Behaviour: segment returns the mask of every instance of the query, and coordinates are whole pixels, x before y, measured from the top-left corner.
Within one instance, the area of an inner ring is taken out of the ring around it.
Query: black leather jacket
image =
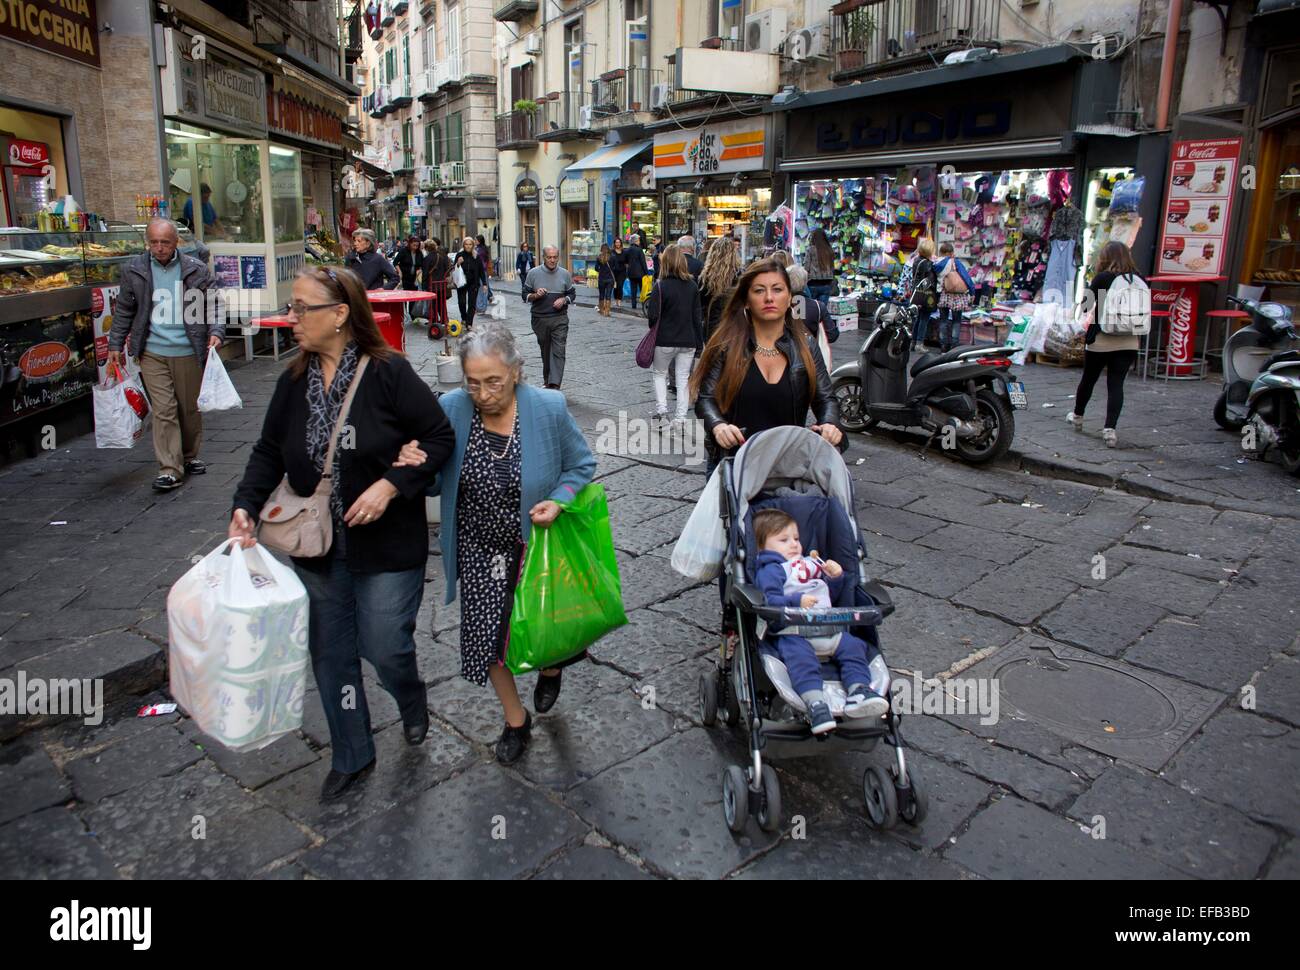
[[[819,424],[833,424],[838,426],[840,418],[838,405],[832,393],[831,381],[819,348],[812,337],[808,338],[810,351],[816,368],[815,394],[810,401],[807,396],[808,383],[803,360],[794,345],[794,339],[788,327],[775,344],[787,357],[791,385],[802,398],[796,405],[796,413],[791,414],[786,423],[801,427],[805,425],[807,413],[810,407]],[[696,415],[704,421],[709,443],[714,442],[713,431],[719,424],[730,423],[730,418],[721,411],[715,398],[715,392],[723,370],[724,358],[720,356],[702,382],[696,405]],[[749,346],[752,355],[756,345],[751,334]]]

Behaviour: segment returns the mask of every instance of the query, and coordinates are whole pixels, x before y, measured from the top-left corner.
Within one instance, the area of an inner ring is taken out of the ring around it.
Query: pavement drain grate
[[[963,677],[995,677],[999,682],[1000,718],[1017,717],[1027,719],[1060,736],[1091,749],[1157,772],[1208,718],[1222,700],[1222,695],[1080,650],[1037,640],[1013,645],[964,672]]]

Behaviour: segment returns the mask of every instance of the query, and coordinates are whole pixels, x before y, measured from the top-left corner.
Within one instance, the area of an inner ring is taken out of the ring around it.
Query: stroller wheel
[[[735,728],[741,721],[741,715],[740,704],[734,677],[725,686],[725,697],[723,698],[722,713],[724,723],[729,727]]]
[[[895,787],[896,798],[899,815],[902,821],[911,826],[919,826],[924,820],[928,813],[928,798],[923,788],[918,785],[915,775],[909,772],[909,780],[910,784],[908,788]]]
[[[749,815],[749,797],[748,784],[743,769],[735,765],[731,765],[726,769],[723,780],[723,808],[726,824],[732,833],[739,834],[744,830]]]
[[[718,709],[718,693],[719,679],[716,667],[711,668],[700,675],[699,686],[700,719],[702,724],[707,727],[711,727],[716,724]]]
[[[865,770],[863,781],[865,803],[869,824],[874,828],[886,830],[895,826],[898,820],[898,806],[896,792],[892,781],[882,769],[872,766]]]
[[[769,833],[779,830],[781,823],[781,800],[779,780],[775,771],[769,764],[764,764],[762,768],[762,787],[761,800],[757,810],[757,816],[759,825],[762,830]]]

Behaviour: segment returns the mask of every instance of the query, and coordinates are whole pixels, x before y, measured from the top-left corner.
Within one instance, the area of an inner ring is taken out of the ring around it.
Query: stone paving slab
[[[258,870],[305,847],[309,841],[308,834],[271,808],[258,808],[236,819],[217,819],[207,824],[204,838],[186,838],[168,845],[156,846],[139,864],[134,877],[149,880],[184,879],[245,879]]]
[[[177,730],[163,729],[146,733],[114,745],[97,754],[88,755],[69,762],[66,768],[78,799],[85,802],[96,802],[111,795],[130,790],[160,776],[176,772],[200,760],[203,753]]]
[[[70,786],[43,749],[25,754],[18,748],[8,756],[17,756],[17,760],[9,763],[0,763],[0,792],[4,792],[0,804],[0,826],[26,815],[70,800],[72,794]]]
[[[64,808],[52,807],[25,816],[0,827],[0,879],[39,879],[58,880],[115,879],[120,878],[111,860],[96,840],[88,834],[76,815]]]

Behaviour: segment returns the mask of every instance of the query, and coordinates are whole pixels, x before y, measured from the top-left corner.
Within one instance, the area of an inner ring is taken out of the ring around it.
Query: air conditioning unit
[[[785,41],[785,54],[793,61],[800,62],[805,60],[826,57],[829,46],[829,29],[824,23],[813,27],[794,31],[789,34]]]
[[[542,52],[542,39],[539,33],[534,32],[528,35],[525,39],[525,53],[531,55],[540,55]]]
[[[579,127],[583,130],[590,130],[593,124],[594,114],[594,109],[592,105],[582,105],[579,111]]]
[[[665,83],[654,84],[651,89],[650,96],[650,110],[658,110],[667,107],[669,101],[671,88],[669,84]]]
[[[746,17],[744,23],[744,50],[748,52],[776,53],[787,34],[787,14],[783,8],[771,8]]]

